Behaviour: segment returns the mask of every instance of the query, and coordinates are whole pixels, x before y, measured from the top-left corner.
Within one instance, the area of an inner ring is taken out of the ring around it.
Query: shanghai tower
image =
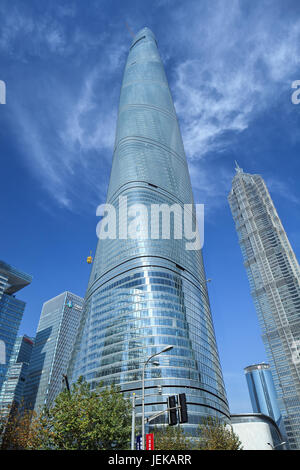
[[[145,359],[169,346],[174,346],[171,350],[156,357],[156,364],[149,363],[145,370],[145,412],[147,416],[166,409],[167,396],[186,393],[189,421],[184,428],[194,434],[199,423],[208,416],[215,416],[225,421],[229,420],[229,413],[217,348],[207,289],[201,249],[187,250],[184,237],[141,236],[148,228],[141,224],[139,237],[132,239],[122,234],[114,238],[99,239],[85,299],[85,311],[83,315],[69,373],[74,381],[81,375],[95,388],[100,382],[104,387],[113,383],[119,385],[126,396],[136,393],[137,417],[141,421],[142,370]],[[144,28],[133,39],[125,68],[121,91],[111,173],[106,202],[117,208],[122,199],[129,206],[133,204],[149,208],[154,205],[164,208],[188,206],[192,208],[194,226],[196,222],[192,191],[187,163],[179,127],[170,91],[154,35],[148,28]],[[176,224],[182,223],[174,214],[170,214],[170,233],[176,232]],[[155,425],[167,423],[167,415],[163,414],[154,421]],[[123,222],[117,216],[117,230]]]

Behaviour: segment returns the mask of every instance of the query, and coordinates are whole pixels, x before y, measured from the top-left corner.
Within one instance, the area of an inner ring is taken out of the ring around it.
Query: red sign
[[[152,433],[148,433],[150,434],[146,434],[146,450],[154,450],[154,434]]]

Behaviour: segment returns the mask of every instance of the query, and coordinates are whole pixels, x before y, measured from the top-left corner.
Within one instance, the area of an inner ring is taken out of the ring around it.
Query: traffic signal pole
[[[177,425],[177,410],[179,410],[179,424],[188,423],[188,415],[187,410],[186,397],[185,392],[181,394],[177,395],[177,400],[178,404],[176,407],[176,396],[169,396],[167,403],[167,409],[157,413],[145,419],[145,422],[149,422],[153,420],[157,417],[165,413],[169,413],[169,425]]]
[[[178,406],[171,408],[167,408],[167,409],[157,413],[145,419],[145,423],[146,421],[147,423],[153,420],[159,416],[172,410],[176,410],[181,408],[180,404],[179,406]]]

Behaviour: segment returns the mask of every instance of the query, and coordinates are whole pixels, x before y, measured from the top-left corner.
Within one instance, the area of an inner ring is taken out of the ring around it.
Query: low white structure
[[[273,419],[263,414],[257,413],[249,413],[247,414],[239,414],[231,415],[231,423],[233,430],[238,436],[242,444],[244,450],[281,450],[285,449],[282,437],[278,427]]]

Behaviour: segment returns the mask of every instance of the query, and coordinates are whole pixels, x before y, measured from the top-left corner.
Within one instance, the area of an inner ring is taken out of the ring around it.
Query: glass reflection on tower
[[[229,414],[209,303],[201,250],[186,250],[186,239],[154,239],[141,237],[140,239],[111,239],[99,240],[85,299],[85,308],[70,369],[73,379],[83,375],[93,388],[101,382],[104,386],[114,383],[119,385],[128,397],[134,391],[137,395],[137,414],[140,419],[141,408],[139,398],[141,394],[142,364],[145,359],[169,345],[173,346],[172,350],[155,358],[160,366],[147,365],[145,378],[146,398],[146,416],[165,409],[167,396],[186,392],[190,422],[185,426],[193,433],[203,417],[214,416],[228,420]],[[193,196],[184,148],[172,99],[154,35],[148,28],[144,28],[135,37],[131,45],[125,69],[121,92],[114,152],[107,201],[117,208],[121,197],[127,197],[127,204],[143,204],[149,208],[153,204],[181,205],[193,203]],[[167,416],[162,414],[154,424],[167,423]],[[178,221],[174,218],[170,228],[173,234]],[[157,389],[161,386],[162,393]]]

